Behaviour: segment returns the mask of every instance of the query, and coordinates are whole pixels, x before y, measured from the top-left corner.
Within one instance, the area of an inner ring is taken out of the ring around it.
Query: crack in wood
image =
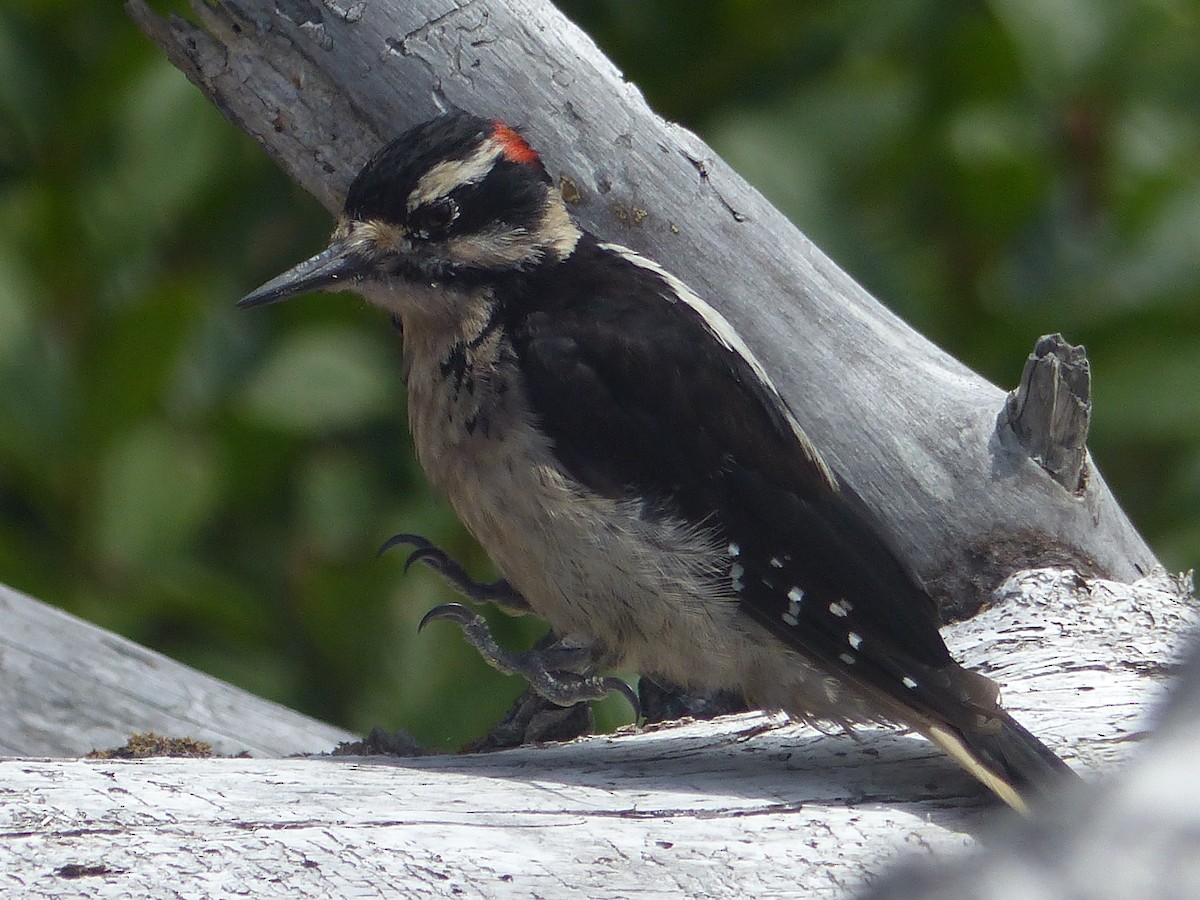
[[[710,189],[718,200],[730,214],[736,222],[741,223],[748,221],[748,217],[735,208],[713,184],[707,162],[703,159],[695,156],[684,148],[679,151],[697,172],[702,182]]]

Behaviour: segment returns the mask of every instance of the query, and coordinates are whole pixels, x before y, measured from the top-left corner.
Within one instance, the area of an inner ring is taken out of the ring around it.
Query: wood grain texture
[[[966,613],[1009,573],[1033,565],[1068,562],[1084,571],[1130,581],[1154,569],[1155,558],[1129,522],[1089,459],[1084,491],[1067,491],[1033,461],[1005,423],[1005,393],[922,338],[866,293],[694,135],[659,118],[590,40],[549,3],[531,0],[413,0],[406,2],[227,0],[196,6],[205,27],[159,19],[138,0],[130,0],[131,15],[232,121],[255,137],[289,174],[334,212],[355,172],[382,141],[446,108],[457,107],[521,124],[554,175],[570,185],[574,214],[600,237],[632,246],[679,275],[732,321],[758,355],[815,443],[879,515],[899,551],[956,613]]]
[[[1193,642],[1191,657],[1160,712],[1154,735],[1118,774],[1047,809],[1035,819],[1004,830],[981,847],[954,860],[919,859],[883,880],[868,895],[871,900],[1006,900],[1013,897],[1086,897],[1092,900],[1125,900],[1132,897],[1189,898],[1200,896],[1200,772],[1195,761],[1200,738],[1200,646]]]
[[[236,688],[0,584],[0,756],[75,756],[123,745],[133,732],[153,731],[174,737],[191,737],[211,743],[217,753],[274,756],[331,750],[338,741],[352,740],[354,736]]]
[[[1005,419],[997,428],[1009,427],[1033,460],[1067,491],[1077,492],[1086,487],[1085,474],[1087,463],[1086,442],[1090,423],[1091,405],[1090,365],[1084,347],[1071,345],[1058,334],[1042,336],[1026,361],[1018,388],[1008,396]]]
[[[407,759],[242,759],[110,761],[0,760],[0,893],[24,896],[230,896],[250,886],[257,895],[423,897],[630,897],[652,890],[659,897],[853,896],[900,860],[954,861],[1008,814],[954,764],[918,737],[866,727],[853,739],[756,713],[491,754]],[[1131,586],[1042,569],[1005,582],[1005,603],[946,630],[951,647],[969,664],[984,664],[1003,645],[1005,663],[987,670],[1004,685],[1007,706],[1092,781],[1138,751],[1196,619],[1188,582],[1158,578]]]

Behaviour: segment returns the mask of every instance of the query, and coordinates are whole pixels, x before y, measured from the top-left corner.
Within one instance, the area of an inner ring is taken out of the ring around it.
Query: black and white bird
[[[535,150],[509,125],[463,113],[450,113],[417,126],[380,150],[354,179],[328,248],[241,299],[242,308],[263,305],[314,290],[353,290],[390,313],[402,328],[410,423],[419,462],[506,579],[468,592],[544,618],[565,641],[560,674],[542,660],[522,664],[540,690],[564,704],[586,695],[598,682],[572,673],[615,668],[663,677],[688,688],[734,690],[761,708],[843,725],[880,720],[908,727],[926,736],[1018,810],[1071,772],[1064,763],[998,705],[996,685],[953,661],[939,633],[935,603],[889,547],[861,499],[820,456],[744,339],[716,309],[655,262],[578,228]]]

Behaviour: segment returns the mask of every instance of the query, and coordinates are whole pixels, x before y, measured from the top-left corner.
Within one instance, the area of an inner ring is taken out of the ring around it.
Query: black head
[[[414,127],[373,155],[352,183],[328,249],[241,299],[240,307],[261,305],[313,290],[350,288],[375,299],[383,291],[402,292],[406,282],[423,286],[475,283],[563,258],[572,251],[579,235],[537,154],[515,130],[501,122],[459,112],[447,114]]]

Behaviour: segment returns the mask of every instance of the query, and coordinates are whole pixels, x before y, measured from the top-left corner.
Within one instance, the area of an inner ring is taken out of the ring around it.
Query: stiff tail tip
[[[931,724],[926,731],[927,737],[1013,809],[1025,816],[1030,815],[1030,802],[1079,777],[1069,767],[1031,733],[1001,710],[1000,715],[989,723],[990,728],[963,732],[945,725]]]

